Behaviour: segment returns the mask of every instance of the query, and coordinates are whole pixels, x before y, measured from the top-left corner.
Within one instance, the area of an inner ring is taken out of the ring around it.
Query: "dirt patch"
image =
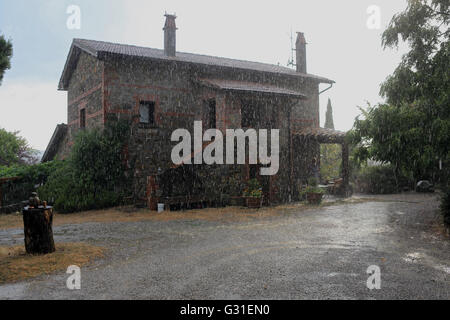
[[[443,220],[440,215],[440,213],[438,213],[438,218],[437,216],[436,220],[431,227],[431,231],[432,231],[434,235],[450,240],[450,226],[446,226],[444,222],[441,220]]]
[[[16,213],[14,214],[0,214],[0,229],[23,228],[23,221],[22,214]]]
[[[65,270],[71,265],[76,265],[80,267],[86,264],[90,261],[104,256],[105,248],[94,246],[84,243],[61,243],[56,245],[56,252],[45,255],[27,255],[23,246],[5,247],[0,247],[0,284],[15,282],[38,276],[45,274],[50,274],[56,271]]]

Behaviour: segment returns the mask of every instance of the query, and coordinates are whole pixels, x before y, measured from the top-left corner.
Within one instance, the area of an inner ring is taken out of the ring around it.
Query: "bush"
[[[36,191],[37,187],[46,183],[50,175],[59,168],[63,166],[62,161],[53,161],[32,165],[16,165],[9,167],[0,167],[0,178],[18,177],[18,179],[7,182],[2,185],[2,204],[7,205],[16,204],[28,199],[32,192]]]
[[[68,160],[49,177],[47,183],[38,190],[42,200],[46,200],[54,205],[56,211],[63,213],[68,213],[80,211],[98,209],[115,206],[121,204],[129,188],[130,179],[126,175],[127,168],[123,156],[123,149],[127,140],[129,129],[128,125],[122,122],[110,124],[103,130],[98,129],[82,131],[76,136],[71,155]]]
[[[320,144],[320,156],[321,160],[320,167],[320,176],[323,181],[330,181],[337,178],[341,177],[342,155],[342,146],[335,144]]]
[[[305,188],[304,191],[306,194],[309,193],[316,193],[325,194],[325,190],[319,187],[315,186],[309,186]]]
[[[378,166],[370,166],[364,167],[356,174],[355,181],[356,186],[359,192],[369,193],[376,194],[383,194],[396,193],[402,189],[402,187],[405,187],[409,185],[409,178],[402,175],[397,175],[397,181],[393,167],[389,165],[380,165]]]
[[[318,180],[314,177],[312,177],[308,179],[308,185],[305,187],[300,187],[299,192],[299,200],[302,201],[306,200],[308,192],[309,193],[314,193],[325,194],[325,190],[319,187],[318,184]]]
[[[315,187],[317,187],[319,183],[318,179],[314,177],[310,177],[309,179],[308,177],[308,186]]]
[[[441,204],[440,208],[444,219],[444,223],[445,223],[447,227],[450,227],[450,187],[447,187],[446,190],[444,190],[441,200]]]
[[[262,197],[262,188],[258,180],[256,179],[250,179],[247,184],[247,188],[244,191],[244,197],[255,197],[259,198]]]

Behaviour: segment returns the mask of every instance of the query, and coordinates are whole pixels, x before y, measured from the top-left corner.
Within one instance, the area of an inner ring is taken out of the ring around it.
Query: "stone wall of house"
[[[84,108],[86,111],[86,128],[99,128],[103,127],[104,121],[103,122],[102,86],[103,62],[86,53],[81,52],[75,69],[70,79],[68,90],[68,133],[67,142],[65,145],[65,150],[61,151],[65,156],[73,141],[74,137],[80,129],[80,110]]]
[[[134,191],[139,199],[146,200],[147,178],[172,168],[171,155],[172,146],[176,145],[169,140],[174,129],[184,128],[193,133],[193,121],[205,120],[204,101],[211,98],[216,98],[216,127],[224,132],[226,128],[241,128],[241,107],[242,97],[233,93],[225,93],[200,86],[194,80],[198,78],[219,78],[268,83],[295,89],[312,97],[308,100],[296,102],[291,115],[288,110],[294,102],[288,99],[268,98],[253,96],[261,100],[254,112],[261,115],[256,128],[268,129],[273,128],[280,129],[280,169],[276,177],[267,177],[277,192],[273,199],[286,202],[292,189],[290,185],[292,169],[289,165],[291,159],[289,125],[290,120],[302,117],[308,119],[313,119],[316,114],[315,108],[317,83],[304,87],[303,79],[285,79],[277,75],[269,76],[247,71],[230,71],[211,66],[200,67],[195,65],[148,61],[128,58],[108,60],[105,64],[105,107],[108,120],[127,119],[132,123],[132,134],[128,149],[129,162],[133,164],[135,181]],[[235,189],[223,184],[224,177],[244,177],[249,169],[242,166],[232,166],[209,166],[204,170],[195,170],[209,184],[216,185],[218,189]],[[155,124],[151,126],[139,125],[139,104],[141,100],[155,102]],[[227,184],[240,184],[230,180]],[[305,121],[301,123],[310,125],[310,122]]]
[[[171,65],[163,67],[157,64],[136,59],[110,60],[105,65],[105,85],[104,96],[106,117],[107,121],[116,120],[128,120],[131,124],[131,136],[127,150],[130,168],[133,168],[134,184],[134,194],[138,200],[145,201],[148,177],[163,173],[173,166],[170,155],[174,143],[171,143],[171,133],[177,128],[185,128],[192,132],[194,118],[200,120],[195,113],[193,94],[189,90],[187,79],[174,70]],[[140,101],[152,101],[155,105],[155,123],[151,125],[139,123],[139,113]]]
[[[298,136],[294,136],[293,141],[293,148],[294,152],[293,161],[294,174],[293,189],[295,190],[294,199],[298,195],[298,191],[300,187],[307,184],[310,178],[314,177],[314,162],[315,164],[314,157],[316,160],[316,165],[320,165],[320,145],[317,141]]]
[[[71,149],[72,144],[70,139],[71,137],[69,134],[69,132],[67,132],[64,137],[60,142],[58,146],[58,150],[55,156],[55,159],[60,160],[64,160],[69,156]]]
[[[317,83],[311,81],[307,81],[300,85],[296,89],[307,96],[307,99],[299,101],[293,108],[292,121],[292,128],[294,131],[306,127],[319,127],[319,93],[319,87]]]
[[[68,133],[58,154],[58,158],[64,158],[69,152],[73,138],[80,126],[80,108],[86,108],[86,128],[102,127],[105,121],[128,120],[131,125],[131,137],[126,149],[128,164],[134,179],[133,193],[138,201],[147,201],[149,177],[161,175],[172,168],[171,151],[176,142],[170,142],[171,134],[175,129],[184,128],[193,133],[193,121],[206,121],[205,108],[205,101],[212,98],[216,99],[216,125],[220,130],[241,128],[242,118],[242,101],[250,96],[228,93],[199,85],[195,80],[201,78],[238,80],[265,83],[296,90],[306,95],[308,99],[298,100],[264,97],[252,94],[253,98],[261,100],[255,106],[254,112],[261,115],[254,128],[272,129],[280,129],[280,169],[276,176],[261,177],[263,184],[270,184],[272,191],[271,198],[272,202],[284,202],[290,200],[296,184],[306,173],[307,164],[302,164],[300,170],[299,161],[310,162],[317,150],[316,146],[305,146],[309,149],[303,153],[303,146],[292,149],[292,139],[289,131],[308,126],[318,126],[319,103],[318,96],[318,83],[312,80],[242,70],[229,70],[214,66],[200,65],[164,61],[160,62],[128,57],[119,59],[111,57],[101,61],[81,52],[77,66],[69,83],[68,96]],[[230,196],[238,196],[242,194],[245,179],[249,178],[249,166],[237,165],[195,165],[195,174],[203,181],[210,198],[216,198],[223,194]],[[139,111],[140,101],[151,101],[155,103],[155,123],[151,125],[139,123]]]

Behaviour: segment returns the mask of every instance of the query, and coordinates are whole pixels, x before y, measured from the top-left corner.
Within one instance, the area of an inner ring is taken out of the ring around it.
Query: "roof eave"
[[[77,40],[79,39],[74,39],[71,45],[65,64],[58,86],[58,90],[63,91],[67,91],[68,89],[69,80],[73,71],[73,65],[78,58],[81,50],[97,58],[98,53],[85,46],[81,45]]]
[[[172,61],[191,64],[210,66],[210,64],[198,62],[181,61],[174,59],[168,59],[156,57],[142,57],[117,53],[111,52],[97,51],[84,44],[80,41],[82,39],[74,39],[71,46],[58,86],[58,90],[66,91],[68,88],[69,80],[73,71],[73,65],[78,57],[80,52],[83,51],[98,59],[104,59],[108,56],[123,56],[141,58],[157,61]],[[281,76],[306,78],[306,79],[320,83],[334,84],[335,81],[322,77],[317,76],[310,74],[292,72],[294,73],[283,73],[275,71],[267,71],[235,67],[218,66],[216,67],[231,68],[247,71],[251,71],[263,73],[269,73],[276,74]]]
[[[65,135],[67,131],[67,125],[65,124],[58,124],[55,129],[55,130],[43,155],[41,158],[41,162],[46,162],[51,161],[50,156],[49,156],[55,147],[55,143],[60,143],[62,136],[60,135]]]
[[[264,95],[281,96],[293,98],[300,99],[304,100],[309,98],[307,96],[301,93],[297,92],[284,92],[265,90],[256,90],[249,88],[250,89],[238,88],[230,88],[224,87],[212,82],[205,79],[195,79],[194,82],[206,87],[216,90],[226,91],[229,92],[234,92],[244,94],[252,93]]]

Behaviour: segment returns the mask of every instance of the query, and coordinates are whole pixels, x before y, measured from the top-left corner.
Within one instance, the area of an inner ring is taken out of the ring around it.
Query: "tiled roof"
[[[213,79],[200,79],[199,82],[207,86],[224,90],[238,91],[243,92],[256,92],[272,94],[283,95],[295,97],[300,98],[307,98],[306,96],[296,91],[271,85],[251,82],[231,80]]]
[[[113,43],[100,41],[81,39],[74,39],[72,45],[68,60],[64,69],[60,84],[60,89],[66,89],[66,80],[65,73],[69,71],[70,65],[69,61],[74,47],[78,48],[96,57],[100,57],[103,54],[114,54],[154,59],[159,60],[177,61],[191,63],[208,65],[232,68],[282,74],[308,78],[323,83],[335,83],[332,80],[310,74],[299,73],[292,69],[286,67],[263,63],[240,60],[189,53],[177,52],[175,58],[165,55],[164,50],[138,46]]]
[[[58,150],[58,147],[60,143],[64,138],[67,132],[67,128],[68,128],[66,124],[58,124],[45,151],[41,159],[41,162],[47,162],[53,160]]]

